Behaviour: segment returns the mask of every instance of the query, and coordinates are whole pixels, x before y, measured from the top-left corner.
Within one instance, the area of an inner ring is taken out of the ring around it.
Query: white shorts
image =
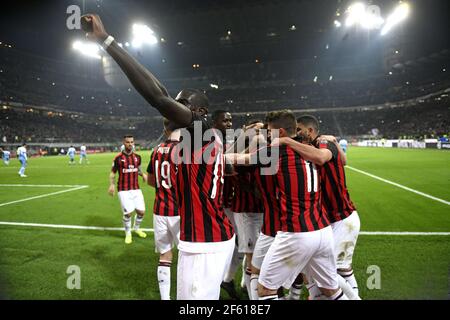
[[[145,210],[145,204],[143,195],[141,190],[139,189],[137,190],[119,191],[118,194],[122,209],[124,215],[131,213],[136,210],[138,210],[144,212]]]
[[[319,287],[329,289],[337,289],[338,287],[335,256],[333,251],[334,247],[334,241],[331,227],[327,227],[317,231],[300,233],[278,232],[273,243],[269,249],[266,256],[263,261],[259,279],[259,283],[268,289],[275,290],[289,282],[294,280],[301,271],[305,270]]]
[[[352,267],[352,260],[354,251],[359,233],[360,229],[360,220],[357,211],[353,211],[353,213],[345,219],[331,224],[333,232],[335,245],[336,263],[338,269],[348,269]]]
[[[178,245],[180,237],[180,216],[161,216],[154,214],[153,217],[153,222],[155,242],[155,246],[156,252],[163,254],[169,251],[173,248],[173,244]]]
[[[235,235],[230,240],[218,243],[216,252],[200,253],[193,253],[179,250],[177,270],[177,300],[218,300],[220,297],[220,285],[231,262],[232,257],[235,245]]]
[[[255,245],[259,235],[263,221],[263,213],[233,213],[236,224],[238,240],[238,251],[241,253],[253,253]]]
[[[252,266],[260,270],[264,259],[270,247],[274,241],[275,239],[274,237],[268,236],[262,233],[260,233],[259,237],[255,245],[252,260]]]

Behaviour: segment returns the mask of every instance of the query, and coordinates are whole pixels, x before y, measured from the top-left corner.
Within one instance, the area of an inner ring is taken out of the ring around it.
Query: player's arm
[[[331,160],[332,158],[332,154],[330,150],[326,149],[319,149],[313,146],[301,143],[290,138],[286,137],[275,139],[272,142],[271,146],[282,145],[287,145],[293,149],[296,152],[301,155],[304,159],[313,163],[317,165],[322,165]]]
[[[341,160],[342,165],[345,166],[346,166],[347,162],[347,157],[345,153],[342,148],[337,141],[337,140],[334,136],[328,135],[321,135],[320,138],[334,143],[336,146],[339,152]]]
[[[136,90],[140,93],[143,98],[159,111],[161,115],[182,127],[188,126],[192,121],[192,113],[190,109],[169,96],[167,89],[158,81],[155,76],[122,48],[118,44],[115,40],[108,46],[107,51],[116,62],[128,78]],[[89,39],[96,41],[100,43],[104,42],[109,35],[106,31],[101,20],[98,15],[92,14],[88,14],[81,17],[81,21],[84,31],[87,31],[87,35]],[[89,25],[92,26],[92,30],[87,30]]]
[[[229,154],[225,154],[225,163],[229,165],[242,165],[247,166],[245,165],[250,165],[251,161],[251,154],[231,153],[227,153]]]
[[[115,194],[115,177],[116,173],[113,171],[111,171],[109,176],[109,180],[110,184],[109,186],[108,193],[112,196],[116,195]]]
[[[144,172],[141,170],[141,166],[139,166],[138,169],[138,173],[141,177],[142,176],[144,182],[147,183],[148,179],[148,175]]]
[[[149,163],[147,167],[147,184],[155,188],[156,188],[156,179],[154,171],[154,162],[155,150],[153,150],[151,154]]]

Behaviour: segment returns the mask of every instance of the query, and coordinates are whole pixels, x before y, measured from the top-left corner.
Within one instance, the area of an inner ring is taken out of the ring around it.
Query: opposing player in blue
[[[0,148],[0,152],[2,156],[3,161],[5,165],[9,165],[10,155],[10,151],[5,150],[2,148]]]
[[[348,146],[348,141],[346,139],[343,138],[339,141],[339,145],[346,155]]]
[[[67,152],[67,156],[68,155],[70,160],[69,161],[69,165],[73,165],[75,164],[74,159],[76,153],[76,149],[72,146],[71,145]]]
[[[27,164],[27,150],[26,148],[27,146],[24,142],[17,150],[17,156],[21,164],[21,167],[18,173],[20,177],[28,177],[25,175],[25,171]]]
[[[83,163],[83,159],[87,164],[89,164],[89,160],[87,158],[87,149],[85,145],[82,145],[80,148],[80,158],[79,163],[81,164]]]

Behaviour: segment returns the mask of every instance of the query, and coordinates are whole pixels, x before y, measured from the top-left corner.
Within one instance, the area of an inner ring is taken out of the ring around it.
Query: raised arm
[[[336,146],[339,152],[341,160],[342,165],[345,166],[346,166],[347,162],[347,157],[345,153],[337,141],[337,140],[334,136],[328,135],[321,135],[320,138],[334,143]]]
[[[88,14],[81,17],[81,23],[83,30],[87,32],[88,39],[95,41],[101,44],[107,39],[113,41],[108,45],[106,50],[119,66],[128,78],[136,90],[140,93],[142,97],[160,112],[162,116],[176,123],[182,127],[188,126],[192,121],[192,113],[189,108],[171,98],[166,89],[153,74],[130,55],[113,40],[106,31],[101,20],[98,15],[92,14]]]
[[[317,165],[322,165],[331,160],[332,158],[332,154],[330,150],[326,149],[319,149],[310,145],[304,144],[287,137],[281,137],[283,138],[273,139],[271,146],[282,145],[287,145],[293,149],[296,152],[301,155],[304,159],[313,163]]]

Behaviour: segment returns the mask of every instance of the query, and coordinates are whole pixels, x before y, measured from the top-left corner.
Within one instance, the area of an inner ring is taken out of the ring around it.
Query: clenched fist
[[[89,40],[92,40],[100,43],[104,41],[108,36],[108,34],[105,29],[103,24],[99,16],[95,14],[86,14],[81,17],[81,24],[82,30],[86,32],[86,35]]]

